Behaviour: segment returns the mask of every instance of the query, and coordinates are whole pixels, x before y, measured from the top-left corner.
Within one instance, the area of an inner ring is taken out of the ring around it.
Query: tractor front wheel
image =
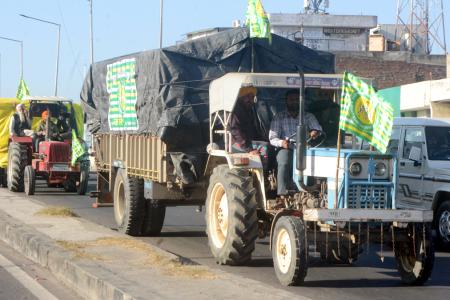
[[[35,175],[35,171],[32,167],[32,166],[29,165],[25,167],[24,174],[24,188],[26,195],[34,195],[35,189],[35,184],[36,180]]]
[[[277,277],[282,285],[289,286],[293,286],[302,284],[307,274],[308,262],[308,246],[305,240],[305,231],[306,229],[303,222],[300,218],[292,216],[281,216],[275,224],[274,232],[272,236],[272,254],[275,272]]]
[[[206,208],[206,230],[211,251],[218,264],[239,265],[245,264],[251,259],[251,255],[255,248],[255,243],[258,233],[257,205],[255,196],[256,192],[253,186],[253,181],[248,170],[238,169],[229,169],[228,165],[220,165],[214,169],[210,179],[207,193]]]
[[[408,228],[407,236],[408,240],[395,243],[395,256],[397,263],[397,267],[403,282],[409,285],[422,285],[427,281],[431,274],[434,263],[435,253],[430,226],[423,224],[414,224]]]
[[[9,144],[8,150],[8,154],[7,183],[9,190],[15,192],[22,192],[24,189],[24,169],[28,162],[28,150],[27,145],[22,144],[15,142]]]

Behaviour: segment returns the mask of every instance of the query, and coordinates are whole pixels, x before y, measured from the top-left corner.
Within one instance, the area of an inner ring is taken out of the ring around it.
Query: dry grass
[[[58,244],[59,245],[65,249],[74,253],[75,254],[73,258],[77,259],[83,259],[100,260],[104,260],[104,258],[98,255],[86,252],[85,249],[87,244],[82,242],[76,242],[64,241],[61,240],[57,241]]]
[[[114,238],[103,238],[87,242],[75,242],[59,241],[58,243],[66,249],[75,252],[77,258],[88,258],[100,260],[104,260],[100,256],[87,253],[87,248],[100,247],[118,247],[133,251],[141,252],[144,256],[144,261],[143,265],[155,268],[160,269],[163,274],[170,276],[178,276],[193,279],[213,280],[218,278],[217,275],[208,270],[208,268],[203,266],[186,264],[179,260],[170,258],[161,253],[160,253],[151,246],[141,241],[127,238],[112,237]]]
[[[70,208],[59,206],[51,206],[42,209],[35,213],[35,215],[42,216],[64,217],[78,217]]]

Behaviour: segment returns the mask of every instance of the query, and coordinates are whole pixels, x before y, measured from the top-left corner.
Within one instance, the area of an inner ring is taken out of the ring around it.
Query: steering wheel
[[[318,131],[319,135],[314,139],[312,137],[308,137],[308,139],[306,139],[307,146],[310,148],[316,148],[320,146],[326,141],[327,137],[325,132],[323,131]],[[296,133],[294,133],[288,138],[289,142],[295,144],[295,139]]]

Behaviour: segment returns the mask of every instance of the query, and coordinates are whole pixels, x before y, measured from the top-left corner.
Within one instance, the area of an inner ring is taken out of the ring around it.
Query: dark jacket
[[[19,116],[17,112],[13,116],[12,122],[10,127],[11,135],[18,136],[24,136],[24,130],[27,129],[31,129],[31,125],[29,120],[27,116],[23,122],[21,121]]]

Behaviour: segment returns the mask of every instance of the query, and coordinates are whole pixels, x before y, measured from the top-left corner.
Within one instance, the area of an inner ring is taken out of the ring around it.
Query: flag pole
[[[254,44],[254,38],[251,38],[251,73],[254,73],[254,57],[255,53]]]
[[[337,160],[336,167],[335,186],[335,196],[334,209],[336,209],[338,208],[337,203],[338,205],[338,196],[339,194],[338,189],[339,175],[340,159],[341,141],[341,131],[339,127],[338,131],[337,148]]]

